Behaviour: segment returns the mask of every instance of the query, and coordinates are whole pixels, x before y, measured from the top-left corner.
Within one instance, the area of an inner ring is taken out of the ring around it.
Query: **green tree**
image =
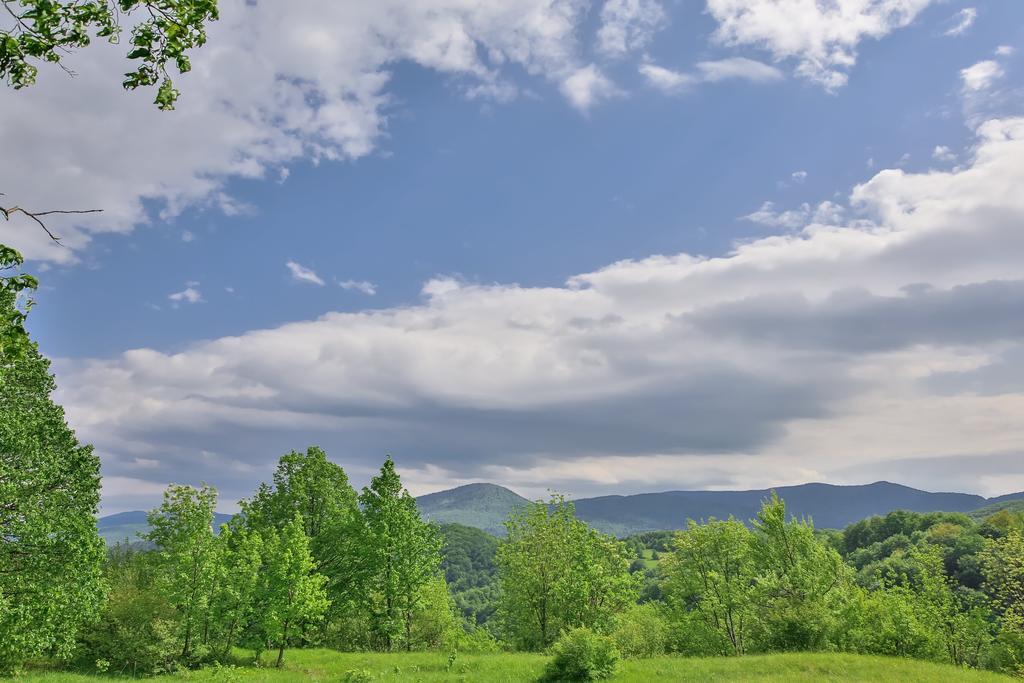
[[[314,565],[301,513],[297,513],[292,521],[279,532],[273,529],[267,530],[263,539],[264,561],[256,602],[256,615],[262,635],[271,643],[276,643],[278,650],[276,666],[282,667],[285,650],[296,626],[320,619],[330,604],[325,590],[326,578],[314,571]]]
[[[765,501],[754,523],[752,546],[756,577],[755,597],[759,612],[758,628],[763,647],[770,650],[810,650],[824,647],[835,625],[834,618],[852,577],[849,569],[837,552],[816,537],[810,521],[787,518],[785,503],[773,492],[770,499]]]
[[[138,64],[126,74],[122,85],[127,89],[159,84],[155,103],[162,109],[172,109],[179,94],[174,87],[167,67],[172,64],[180,74],[192,69],[187,52],[203,45],[206,40],[206,24],[218,18],[217,0],[81,0],[61,2],[53,0],[2,0],[5,12],[11,20],[9,27],[0,31],[0,77],[16,90],[36,83],[39,62],[60,64],[63,56],[70,51],[88,46],[95,37],[114,43],[118,41],[121,31],[119,20],[123,15],[134,20],[127,57]]]
[[[158,587],[177,611],[179,622],[180,657],[187,661],[193,656],[197,637],[206,645],[209,633],[209,602],[217,573],[218,561],[218,549],[213,532],[213,525],[217,494],[214,488],[204,485],[199,489],[181,485],[170,485],[164,493],[162,505],[146,515],[150,529],[143,537],[155,546],[158,571]]]
[[[60,657],[69,655],[80,628],[96,618],[104,595],[101,576],[104,545],[97,533],[95,517],[99,500],[99,463],[90,446],[81,446],[66,422],[63,410],[49,398],[56,387],[47,362],[23,329],[29,303],[19,300],[36,286],[35,278],[16,272],[23,262],[19,253],[0,245],[0,635],[0,669],[13,670],[28,658],[50,653]]]
[[[403,636],[405,649],[411,649],[413,644],[412,629],[416,612],[425,598],[424,588],[440,573],[441,553],[441,538],[436,526],[423,521],[418,512],[414,498],[404,489],[392,459],[388,456],[380,472],[360,494],[363,524],[361,535],[362,557],[361,569],[364,577],[366,604],[376,631],[384,648],[390,650],[399,636]]]
[[[536,502],[514,510],[505,524],[509,534],[498,550],[499,586],[498,614],[501,625],[511,642],[520,648],[536,650],[549,647],[564,629],[582,626],[602,630],[610,628],[613,615],[636,601],[639,579],[628,572],[631,558],[622,542],[598,532],[575,518],[573,505],[557,495],[550,503]]]
[[[343,468],[329,460],[322,449],[312,446],[305,453],[293,451],[281,457],[273,476],[273,485],[261,484],[251,501],[243,501],[240,522],[249,528],[258,531],[268,528],[282,530],[300,513],[303,521],[304,532],[308,537],[317,572],[327,577],[333,610],[339,612],[352,604],[362,593],[362,585],[355,579],[360,575],[352,569],[358,566],[363,550],[359,532],[359,514],[356,495]]]
[[[747,646],[747,634],[756,618],[755,589],[755,561],[753,549],[753,536],[746,526],[731,518],[725,521],[712,519],[703,524],[689,520],[687,529],[678,533],[674,543],[674,552],[662,560],[663,586],[667,600],[678,620],[684,621],[689,617],[697,617],[707,629],[725,643],[729,652],[738,655],[743,654]]]
[[[219,561],[216,567],[210,607],[211,618],[216,627],[220,656],[227,656],[241,632],[253,618],[261,572],[263,567],[263,543],[260,534],[243,528],[233,529],[228,525],[224,525],[217,539]]]
[[[1024,672],[1024,534],[1019,530],[1011,528],[1005,536],[987,540],[979,556],[984,578],[984,589],[997,616],[1000,627],[994,654],[995,666],[1019,673]]]

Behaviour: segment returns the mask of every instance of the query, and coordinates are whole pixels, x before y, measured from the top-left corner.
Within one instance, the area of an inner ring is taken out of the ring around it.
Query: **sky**
[[[270,2],[224,0],[206,46],[195,52],[175,112],[156,111],[151,92],[121,90],[125,48],[98,43],[65,59],[75,76],[45,65],[32,89],[0,91],[0,190],[23,207],[104,209],[50,222],[63,247],[22,219],[0,224],[0,240],[21,250],[42,282],[29,329],[52,364],[69,422],[102,458],[104,513],[153,507],[167,483],[214,484],[226,512],[270,475],[280,454],[318,444],[362,486],[390,453],[415,495],[484,480],[536,497],[552,489],[574,496],[680,489],[745,489],[819,481],[853,485],[884,479],[923,488],[996,495],[1024,489],[1024,61],[1024,3],[1014,0],[412,0]]]

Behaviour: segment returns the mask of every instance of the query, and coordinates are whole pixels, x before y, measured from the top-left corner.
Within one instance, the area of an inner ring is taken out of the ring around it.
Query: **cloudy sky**
[[[222,0],[222,16],[184,78],[177,112],[156,112],[150,92],[123,93],[124,48],[98,45],[67,59],[75,78],[49,67],[29,91],[0,90],[0,190],[30,208],[103,208],[104,212],[53,224],[63,248],[23,221],[0,224],[0,240],[22,249],[44,284],[30,326],[54,365],[70,423],[103,457],[105,513],[153,506],[167,482],[216,484],[229,511],[287,450],[320,443],[360,486],[390,452],[415,494],[486,480],[535,496],[551,487],[576,496],[685,488],[755,488],[812,481],[859,483],[887,479],[925,488],[999,494],[1024,489],[1024,7],[1018,0],[305,0],[287,3]]]

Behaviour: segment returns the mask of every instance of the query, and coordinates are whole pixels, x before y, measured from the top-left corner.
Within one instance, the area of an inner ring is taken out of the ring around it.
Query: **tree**
[[[757,578],[755,596],[760,615],[759,626],[763,646],[772,650],[804,650],[820,648],[826,644],[837,611],[835,601],[840,600],[850,579],[850,571],[836,551],[816,538],[812,524],[808,520],[787,519],[785,503],[772,491],[771,499],[765,501],[753,524],[754,528],[752,546]]]
[[[88,46],[94,37],[117,43],[121,30],[119,16],[144,18],[133,22],[128,59],[136,61],[137,67],[125,74],[123,86],[128,89],[159,84],[155,102],[161,109],[172,109],[179,95],[169,75],[168,64],[172,64],[180,74],[192,69],[187,52],[206,43],[206,23],[218,19],[217,0],[78,0],[72,3],[49,0],[2,0],[3,8],[12,20],[11,28],[0,31],[0,75],[10,87],[18,89],[34,84],[39,71],[33,62],[55,63],[71,73],[60,61],[68,52]]]
[[[664,589],[669,604],[680,621],[694,614],[710,632],[718,636],[732,654],[743,654],[747,645],[747,633],[756,618],[756,606],[754,601],[755,569],[752,534],[745,525],[733,519],[723,521],[711,519],[702,525],[690,520],[687,529],[676,534],[673,553],[663,560]]]
[[[358,535],[358,511],[356,495],[342,467],[328,460],[325,451],[312,445],[305,453],[293,451],[281,457],[273,476],[273,485],[261,484],[251,501],[243,501],[241,520],[248,529],[260,530],[272,527],[280,532],[300,513],[317,572],[327,577],[333,606],[340,610],[360,593],[359,585],[353,582],[352,566],[357,564],[361,551]]]
[[[309,540],[304,531],[304,520],[299,512],[281,532],[269,529],[263,539],[264,551],[264,565],[260,575],[262,579],[257,592],[256,615],[262,634],[272,643],[276,643],[278,648],[276,667],[282,667],[284,653],[293,629],[300,624],[318,620],[330,605],[324,588],[326,578],[314,572],[314,564],[309,547]]]
[[[211,618],[216,627],[220,656],[227,656],[240,633],[252,618],[263,564],[263,541],[259,533],[242,528],[234,529],[224,524],[217,539],[219,551],[210,608]]]
[[[416,612],[425,598],[424,589],[440,573],[441,553],[441,538],[436,526],[423,521],[418,512],[414,498],[404,489],[392,459],[388,457],[377,475],[360,495],[363,523],[361,541],[367,606],[375,629],[385,649],[391,650],[398,635],[404,634],[404,645],[407,650],[413,647],[412,627]]]
[[[514,510],[505,524],[509,534],[499,547],[498,558],[500,594],[497,610],[501,624],[511,642],[520,648],[536,650],[548,648],[564,628],[585,627],[601,630],[609,628],[613,616],[627,605],[635,603],[639,578],[629,573],[630,557],[624,544],[612,537],[600,533],[575,518],[573,505],[556,495],[549,504],[539,501]]]
[[[97,617],[103,594],[101,569],[105,546],[97,533],[95,517],[99,500],[99,461],[90,446],[81,446],[66,422],[63,410],[49,398],[56,387],[47,362],[25,332],[24,323],[29,303],[18,300],[36,286],[35,278],[15,272],[22,263],[20,254],[0,245],[0,635],[0,669],[14,669],[28,658],[50,653],[63,657],[69,655],[80,628]]]
[[[150,529],[144,537],[155,546],[158,568],[158,586],[177,611],[179,619],[179,636],[181,644],[181,658],[187,661],[193,654],[196,636],[201,636],[203,645],[207,645],[209,632],[209,602],[217,572],[218,550],[212,528],[217,497],[216,490],[204,484],[199,490],[189,486],[170,485],[164,493],[163,504],[146,515]]]

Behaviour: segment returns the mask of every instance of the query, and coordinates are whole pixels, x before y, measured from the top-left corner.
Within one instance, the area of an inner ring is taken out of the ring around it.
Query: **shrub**
[[[651,602],[646,604],[634,605],[616,617],[611,636],[623,658],[643,658],[657,656],[666,653],[668,637],[668,627],[659,607]]]
[[[606,679],[614,675],[620,656],[611,638],[597,634],[584,626],[566,631],[552,649],[553,657],[545,670],[544,681],[588,681]]]
[[[114,586],[108,596],[108,600],[100,621],[83,635],[81,656],[88,662],[111,673],[128,674],[133,676],[166,672],[174,669],[180,649],[178,645],[176,615],[172,607],[159,595],[129,583]]]

